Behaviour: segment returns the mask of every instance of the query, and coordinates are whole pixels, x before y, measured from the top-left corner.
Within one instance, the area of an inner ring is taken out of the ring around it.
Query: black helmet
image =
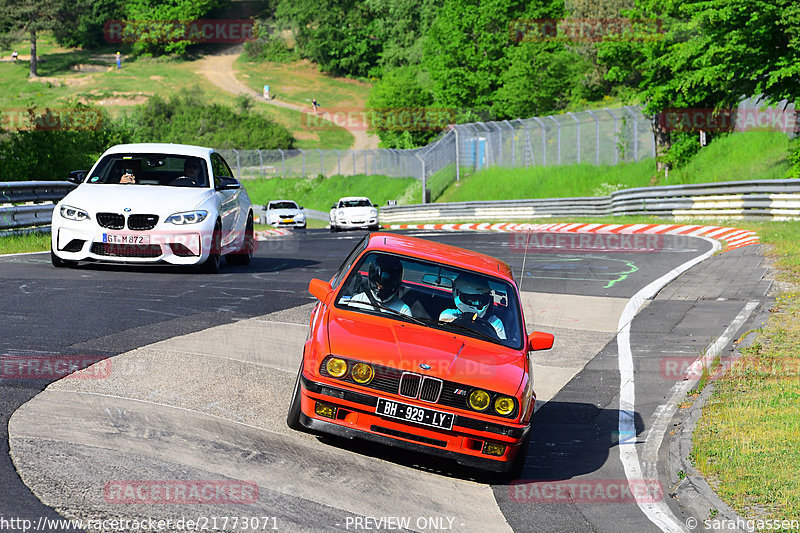
[[[465,313],[477,314],[481,318],[485,316],[490,304],[493,299],[490,287],[488,281],[484,278],[477,275],[462,273],[455,279],[453,291],[454,297],[454,301],[458,309]]]
[[[385,303],[391,300],[396,294],[400,288],[403,276],[403,268],[400,260],[395,257],[386,255],[378,255],[369,268],[369,288],[374,297],[380,302]]]

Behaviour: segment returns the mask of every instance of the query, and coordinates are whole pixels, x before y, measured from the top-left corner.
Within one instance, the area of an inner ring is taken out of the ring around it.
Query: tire
[[[331,224],[330,227],[330,231],[333,232],[338,232],[339,230],[338,226],[334,225],[336,224]]]
[[[51,262],[54,267],[59,268],[72,268],[78,265],[76,261],[65,260],[58,257],[54,252],[51,244]]]
[[[211,248],[210,253],[206,261],[199,266],[199,271],[203,273],[212,274],[218,273],[221,263],[221,256],[220,252],[221,246],[221,228],[218,221],[213,231]]]
[[[300,423],[301,407],[301,379],[303,368],[302,360],[297,376],[287,415],[287,426],[292,429],[298,431],[307,431],[305,427]]]
[[[226,256],[226,260],[230,263],[236,265],[249,265],[253,255],[255,238],[252,214],[247,217],[248,218],[245,229],[245,235],[243,241],[242,248],[238,251]]]
[[[506,476],[508,480],[513,480],[517,479],[522,475],[527,458],[527,454],[531,439],[532,429],[529,429],[528,433],[522,442],[517,454],[513,460],[511,469],[508,472]]]

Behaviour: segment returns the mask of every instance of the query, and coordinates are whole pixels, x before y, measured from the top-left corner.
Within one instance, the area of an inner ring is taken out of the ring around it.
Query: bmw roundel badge
[[[422,369],[426,370],[430,370],[431,368],[431,366],[425,363],[422,363],[419,365]]]
[[[132,209],[127,207],[122,210],[125,212],[130,212],[131,210]]]

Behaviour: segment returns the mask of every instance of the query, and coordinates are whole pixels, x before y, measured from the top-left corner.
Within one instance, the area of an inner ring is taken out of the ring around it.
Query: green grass
[[[278,100],[303,106],[311,111],[311,99],[316,98],[322,110],[346,110],[359,111],[364,109],[371,85],[360,81],[333,77],[319,71],[318,66],[305,60],[288,63],[250,61],[245,55],[241,55],[234,63],[234,69],[238,79],[249,87],[261,93],[265,84],[270,85],[270,94]]]
[[[0,254],[8,254],[46,251],[50,249],[51,237],[49,233],[46,234],[37,233],[33,234],[4,236],[0,237]]]
[[[599,189],[605,183],[623,188],[648,186],[652,177],[655,173],[655,164],[653,160],[628,163],[613,166],[573,165],[569,166],[551,167],[509,168],[494,167],[461,177],[460,181],[452,183],[436,201],[441,202],[471,201],[492,199],[497,200],[505,200],[527,198],[545,198],[591,196],[599,195],[603,193]]]
[[[725,375],[715,381],[715,388],[694,433],[692,457],[697,468],[708,478],[718,494],[744,516],[777,519],[800,519],[800,411],[797,407],[800,396],[800,293],[795,289],[779,294],[776,306],[751,346],[743,350],[743,355]],[[790,222],[743,222],[738,225],[758,232],[777,268],[779,279],[796,282],[800,273],[800,226]]]
[[[165,97],[171,96],[188,87],[197,86],[201,88],[208,103],[217,103],[231,106],[235,105],[235,97],[209,82],[198,70],[199,66],[195,56],[186,59],[166,58],[124,58],[122,69],[117,70],[114,55],[116,48],[109,47],[89,52],[81,49],[66,49],[57,47],[49,36],[45,35],[38,42],[40,62],[38,70],[40,78],[29,80],[29,61],[0,62],[0,113],[8,114],[32,105],[39,108],[68,105],[75,100],[95,104],[107,110],[112,117],[116,117],[155,94]],[[335,126],[313,129],[305,125],[305,115],[297,111],[257,102],[254,110],[287,127],[298,140],[297,147],[307,149],[346,149],[353,145],[353,136],[343,128]],[[93,65],[102,69],[96,72],[73,70],[75,65]],[[18,43],[16,49],[27,58],[29,46],[25,43]],[[335,84],[337,78],[326,78],[325,83]],[[341,80],[342,85],[350,85],[350,80]],[[317,73],[317,77],[324,78],[323,74]],[[127,51],[122,47],[123,56]]]
[[[359,196],[368,195],[372,202],[384,206],[388,200],[395,200],[402,204],[408,204],[419,200],[410,195],[419,195],[419,181],[412,178],[388,178],[384,176],[373,176],[358,175],[354,176],[335,176],[328,178],[277,178],[248,180],[243,183],[253,204],[266,204],[269,200],[282,199],[292,199],[307,208],[327,212],[338,199],[345,196]]]
[[[662,173],[657,173],[653,159],[613,166],[574,165],[551,167],[507,168],[493,167],[462,177],[460,181],[451,184],[436,201],[443,202],[469,201],[491,199],[503,199],[573,197],[605,195],[615,189],[660,185],[782,178],[790,168],[787,160],[788,142],[786,134],[767,132],[747,132],[730,135],[716,141],[698,153],[686,167],[672,172],[666,180]],[[487,191],[491,191],[491,197],[487,197]]]
[[[752,179],[779,179],[785,176],[790,166],[786,156],[789,148],[789,137],[783,133],[765,132],[743,132],[730,135],[712,143],[702,150],[683,168],[671,172],[667,180],[661,180],[659,184],[677,184],[707,182],[715,182]]]

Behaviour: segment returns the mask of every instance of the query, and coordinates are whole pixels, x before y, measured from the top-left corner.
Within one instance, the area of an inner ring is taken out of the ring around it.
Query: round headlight
[[[326,364],[326,369],[329,375],[336,378],[341,378],[346,374],[347,370],[347,364],[344,360],[337,358],[330,358]]]
[[[483,411],[487,409],[490,403],[490,397],[488,393],[480,389],[475,389],[469,396],[469,404],[472,409],[479,411]]]
[[[505,396],[499,396],[494,402],[494,408],[497,413],[503,416],[507,416],[513,412],[515,408],[515,402],[513,398]]]
[[[372,381],[374,376],[374,372],[373,368],[369,365],[365,363],[358,363],[353,366],[351,373],[352,377],[355,382],[363,385],[367,384]]]

